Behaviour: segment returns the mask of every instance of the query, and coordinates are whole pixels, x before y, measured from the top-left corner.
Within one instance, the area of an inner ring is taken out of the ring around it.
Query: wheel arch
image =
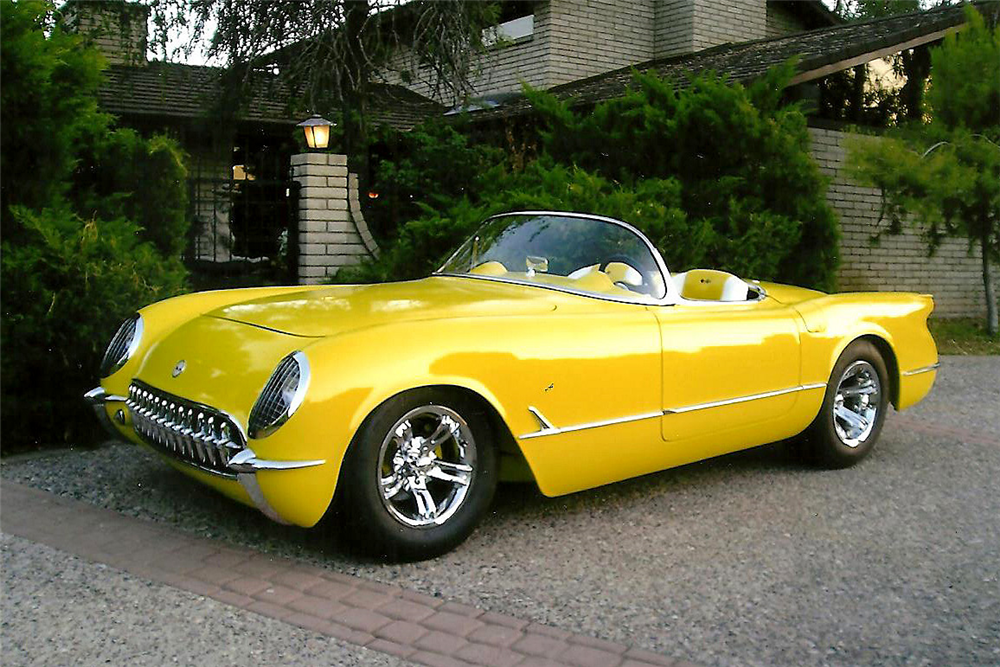
[[[895,406],[898,406],[900,383],[900,371],[896,354],[892,346],[887,339],[875,334],[866,334],[858,337],[851,341],[844,349],[846,350],[849,345],[857,341],[866,341],[871,343],[880,353],[886,366],[889,377],[890,402]]]
[[[409,392],[430,389],[453,393],[466,399],[480,407],[487,416],[501,462],[501,479],[523,481],[523,471],[527,471],[530,481],[537,486],[537,480],[517,442],[510,427],[504,418],[502,410],[495,402],[495,398],[484,392],[462,384],[442,382],[412,386],[395,392],[370,406],[358,422],[347,449],[353,447],[364,424],[376,410],[387,402]]]

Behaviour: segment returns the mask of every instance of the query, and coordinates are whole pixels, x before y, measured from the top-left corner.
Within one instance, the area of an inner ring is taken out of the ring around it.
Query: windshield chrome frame
[[[448,257],[440,268],[433,272],[432,276],[441,276],[470,278],[545,289],[608,301],[642,306],[675,305],[679,302],[679,295],[664,261],[656,248],[643,233],[628,223],[609,217],[574,212],[556,211],[515,211],[493,215],[485,219],[472,235],[477,234],[485,225],[496,218],[518,216],[547,216],[586,219],[610,223],[626,229],[640,238],[652,255],[662,277],[666,291],[663,297],[659,299],[651,298],[647,301],[634,300],[553,285],[527,282],[500,277],[461,273],[444,272],[443,268],[453,260],[465,242]]]

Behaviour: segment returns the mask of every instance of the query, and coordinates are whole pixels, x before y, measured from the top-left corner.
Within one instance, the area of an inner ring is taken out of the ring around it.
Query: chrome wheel
[[[425,405],[409,411],[396,421],[382,442],[379,452],[378,484],[382,504],[394,519],[409,527],[426,527],[444,524],[460,507],[466,499],[476,471],[476,445],[470,428],[458,413],[441,405]]]
[[[836,433],[841,442],[848,447],[856,448],[869,438],[876,424],[881,396],[881,388],[877,371],[868,361],[858,360],[848,366],[839,381],[833,405],[833,422]]]

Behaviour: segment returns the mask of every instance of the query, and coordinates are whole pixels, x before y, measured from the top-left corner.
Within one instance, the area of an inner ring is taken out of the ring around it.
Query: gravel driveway
[[[845,471],[817,471],[801,466],[778,444],[562,498],[546,499],[526,484],[502,487],[490,517],[459,550],[431,562],[389,566],[363,561],[340,546],[336,531],[309,531],[273,525],[257,513],[216,496],[144,452],[122,445],[4,465],[3,476],[140,517],[167,522],[189,531],[317,563],[328,568],[474,604],[478,606],[711,665],[1000,664],[1000,493],[1000,446],[893,425],[891,416],[879,446],[865,463]],[[945,358],[934,395],[907,417],[984,434],[1000,442],[1000,358]]]

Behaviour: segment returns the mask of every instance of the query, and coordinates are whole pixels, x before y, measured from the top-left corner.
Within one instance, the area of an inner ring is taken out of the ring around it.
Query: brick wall
[[[764,38],[766,33],[767,13],[766,0],[694,0],[694,27],[693,42],[694,50],[701,50],[729,42],[740,42]]]
[[[781,3],[782,2],[767,2],[766,13],[766,37],[769,38],[800,32],[807,29],[800,19],[790,10]]]
[[[548,38],[549,44],[548,85],[558,85],[652,59],[654,55],[654,30],[655,0],[631,0],[625,3],[612,0],[552,0],[547,7]]]
[[[823,172],[833,179],[828,191],[828,199],[839,215],[842,235],[840,253],[839,290],[844,291],[907,291],[933,294],[936,302],[935,315],[941,317],[980,317],[986,312],[981,274],[981,260],[978,248],[970,254],[965,239],[947,239],[933,257],[927,257],[926,245],[910,227],[899,236],[883,236],[879,246],[871,246],[870,239],[875,231],[880,209],[880,196],[878,190],[859,186],[849,181],[842,173],[845,158],[844,133],[826,129],[810,128],[813,155]]]
[[[544,89],[654,58],[654,8],[657,0],[632,0],[625,2],[610,0],[554,0],[536,3],[533,34],[502,47],[491,49],[474,61],[472,82],[476,95],[521,91],[522,82]],[[434,86],[425,70],[410,87],[423,95],[434,96]],[[441,100],[449,104],[455,100]]]
[[[84,0],[72,0],[64,5],[61,20],[65,29],[86,37],[105,57],[109,64],[141,65],[146,64],[148,8],[138,4],[123,2],[88,2]]]
[[[551,86],[548,77],[548,40],[549,25],[546,13],[535,13],[534,34],[501,47],[493,48],[478,58],[474,64],[475,74],[472,78],[472,84],[477,96],[493,93],[520,92],[523,81],[536,88],[547,88]]]
[[[546,0],[534,5],[534,33],[504,47],[492,49],[474,60],[472,83],[476,96],[520,91],[522,81],[543,89],[656,58],[682,54],[727,43],[764,38],[769,30],[769,3],[765,0]],[[425,96],[436,97],[429,70],[419,71],[409,87]],[[775,30],[781,21],[792,19],[779,10],[770,27]],[[785,31],[799,30],[796,24]],[[448,105],[456,100],[442,99]],[[399,82],[395,77],[389,76],[391,82]]]
[[[693,37],[694,33],[694,2],[690,0],[657,0],[655,7],[655,52],[654,57],[659,58],[689,53],[694,49]]]
[[[533,34],[508,43],[503,46],[491,48],[471,62],[471,84],[475,95],[480,96],[497,93],[520,92],[523,82],[540,89],[551,87],[548,68],[549,58],[550,2],[538,2],[535,7]],[[458,100],[439,96],[430,68],[415,68],[408,54],[404,53],[398,57],[394,67],[414,71],[414,80],[404,85],[416,92],[448,105],[457,104]],[[403,83],[397,75],[389,73],[386,78],[391,83]]]

